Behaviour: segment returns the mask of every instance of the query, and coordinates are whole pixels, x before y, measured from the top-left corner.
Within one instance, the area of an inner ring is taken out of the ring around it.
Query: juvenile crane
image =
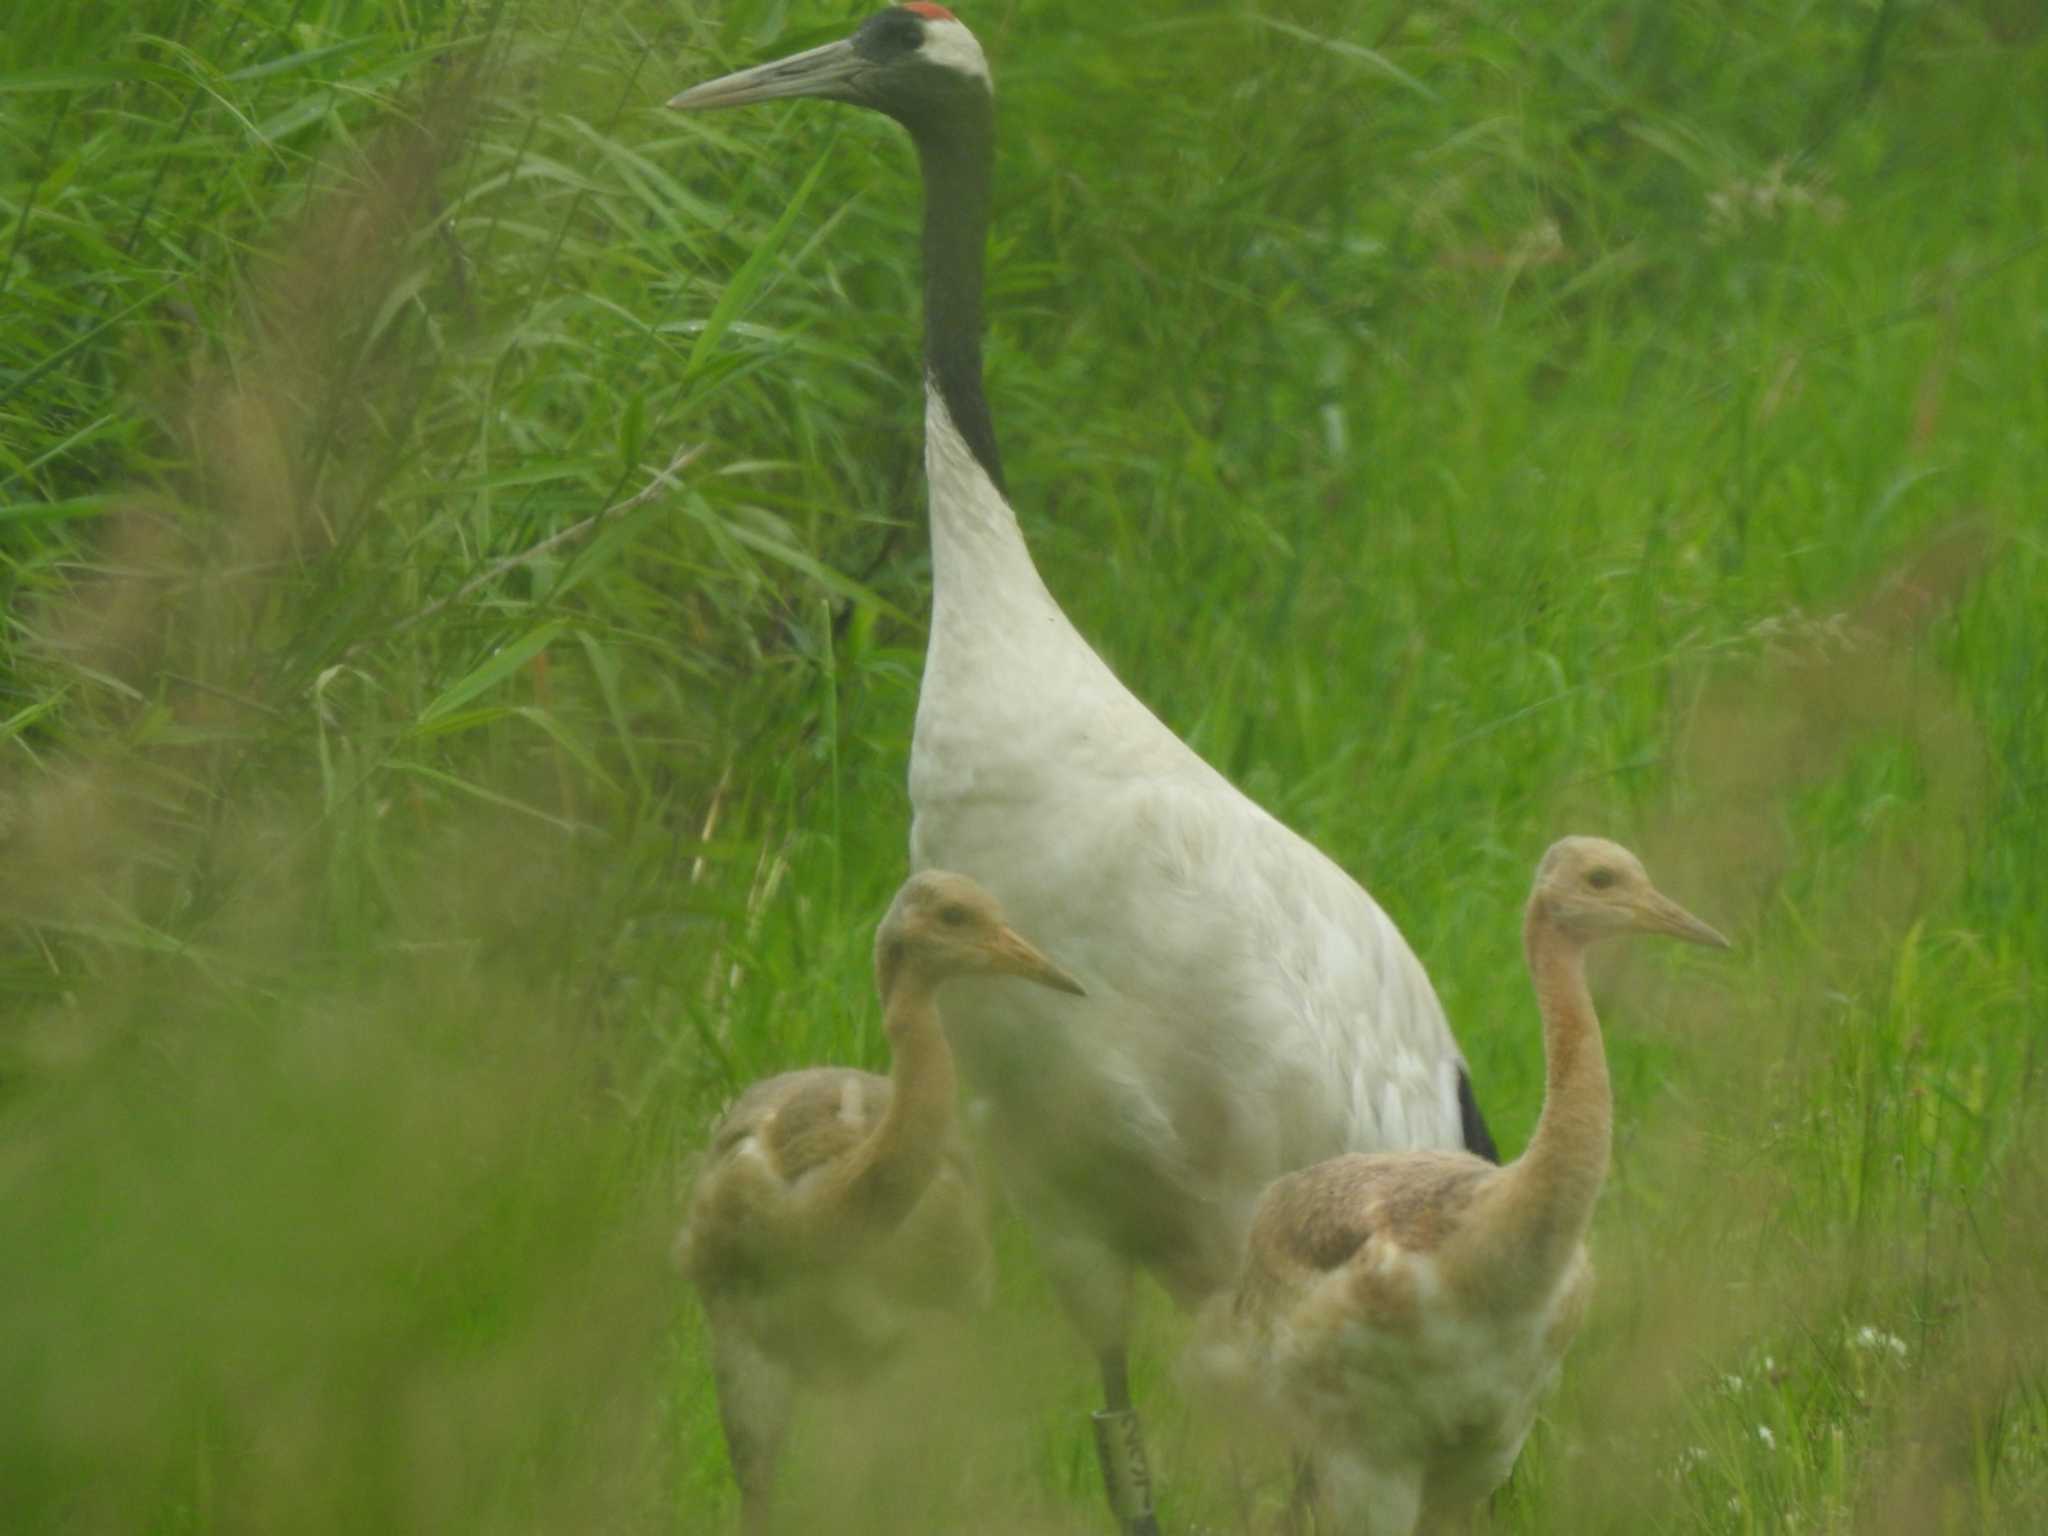
[[[1125,1365],[1133,1273],[1144,1268],[1188,1306],[1233,1282],[1256,1195],[1277,1175],[1347,1150],[1457,1146],[1492,1154],[1461,1056],[1422,968],[1389,918],[1350,877],[1207,766],[1128,691],[1074,628],[1039,578],[1009,503],[982,377],[982,296],[995,147],[990,71],[974,35],[938,4],[912,3],[872,15],[849,38],[697,86],[670,101],[678,109],[722,108],[789,97],[819,97],[880,111],[909,131],[924,178],[925,446],[934,575],[933,612],[911,756],[912,865],[969,872],[1089,984],[1089,1001],[1055,1008],[964,982],[946,1001],[968,1087],[984,1108],[997,1167],[1035,1232],[1066,1309],[1097,1357],[1106,1401],[1096,1432],[1112,1502],[1132,1536],[1156,1531]]]
[[[1539,865],[1524,922],[1525,951],[1545,1029],[1546,1091],[1538,1126],[1523,1156],[1504,1168],[1456,1151],[1340,1156],[1279,1179],[1257,1205],[1242,1279],[1233,1301],[1212,1303],[1195,1360],[1225,1386],[1251,1383],[1306,1445],[1325,1535],[1401,1536],[1470,1508],[1506,1478],[1588,1305],[1592,1276],[1585,1240],[1610,1155],[1612,1104],[1602,1039],[1585,978],[1584,953],[1594,940],[1629,932],[1658,932],[1698,944],[1727,947],[1724,937],[1656,891],[1633,854],[1605,840],[1572,836],[1553,845]]]
[[[955,1122],[956,1073],[933,997],[942,983],[968,976],[1019,977],[1078,997],[1080,985],[1009,927],[992,896],[965,876],[926,870],[905,883],[876,934],[875,971],[893,1058],[890,1078],[847,1068],[817,1068],[778,1075],[749,1087],[717,1123],[676,1251],[678,1265],[699,1290],[710,1327],[720,1410],[748,1533],[767,1529],[774,1476],[796,1386],[857,1382],[887,1363],[932,1312],[986,1301],[990,1261],[982,1204]]]

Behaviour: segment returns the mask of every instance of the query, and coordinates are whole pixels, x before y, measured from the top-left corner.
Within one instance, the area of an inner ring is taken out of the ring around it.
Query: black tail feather
[[[1478,1105],[1472,1087],[1469,1071],[1461,1063],[1458,1075],[1458,1100],[1463,1141],[1466,1150],[1495,1165],[1500,1161],[1497,1148]]]

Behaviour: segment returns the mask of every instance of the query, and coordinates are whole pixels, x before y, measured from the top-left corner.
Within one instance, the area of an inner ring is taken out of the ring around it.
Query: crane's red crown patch
[[[956,17],[944,7],[928,0],[909,0],[909,3],[902,5],[903,9],[932,20],[955,21]]]

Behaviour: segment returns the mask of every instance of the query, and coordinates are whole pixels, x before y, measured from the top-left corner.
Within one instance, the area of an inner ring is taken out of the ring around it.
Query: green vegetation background
[[[905,868],[904,766],[928,599],[918,413],[914,167],[890,124],[814,103],[680,122],[658,108],[681,85],[843,32],[856,13],[745,0],[718,9],[632,0],[151,0],[118,7],[12,0],[0,55],[0,1529],[45,1532],[717,1530],[731,1513],[695,1313],[663,1265],[692,1147],[736,1083],[799,1062],[884,1060],[866,978],[870,927]],[[1599,974],[1620,1103],[1594,1322],[1491,1525],[1504,1532],[2048,1530],[2048,1195],[2041,1040],[2048,997],[2048,18],[2033,0],[1616,0],[1140,6],[987,2],[968,12],[996,67],[1004,133],[991,280],[990,386],[1022,519],[1050,586],[1126,679],[1180,734],[1374,889],[1437,979],[1505,1146],[1519,1147],[1540,1104],[1541,1059],[1518,948],[1518,905],[1540,849],[1567,829],[1622,837],[1738,954],[1617,953]],[[797,1523],[837,1530],[1103,1530],[1084,1422],[1092,1375],[1009,1231],[999,1321],[864,1402],[819,1405],[798,1448]],[[1175,1529],[1269,1517],[1285,1471],[1249,1434],[1186,1407],[1165,1307],[1149,1314],[1140,1383]]]

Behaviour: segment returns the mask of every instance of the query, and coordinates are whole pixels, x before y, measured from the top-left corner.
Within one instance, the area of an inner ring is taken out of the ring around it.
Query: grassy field
[[[713,9],[636,0],[270,0],[93,7],[24,0],[0,47],[0,1529],[29,1532],[716,1531],[733,1515],[696,1315],[664,1264],[692,1148],[737,1083],[800,1062],[884,1060],[867,971],[872,926],[905,869],[905,762],[929,595],[920,453],[913,162],[890,124],[813,104],[684,122],[658,109],[683,84],[843,32],[857,13],[748,0]],[[1505,1148],[1527,1137],[1543,1081],[1517,916],[1536,857],[1566,830],[1618,836],[1738,953],[1616,952],[1596,974],[1618,1089],[1617,1159],[1594,1239],[1602,1290],[1561,1392],[1485,1523],[1499,1533],[2048,1531],[2048,55],[2048,18],[2033,0],[1098,6],[1050,0],[967,10],[996,67],[1004,135],[991,274],[990,392],[1020,513],[1050,587],[1140,696],[1211,760],[1358,875],[1399,920],[1442,992]],[[822,1405],[801,1436],[793,1529],[1104,1531],[1085,1423],[1093,1376],[1012,1231],[998,1316],[861,1404]],[[1255,1526],[1282,1489],[1277,1459],[1188,1403],[1173,1364],[1183,1325],[1150,1309],[1139,1378],[1172,1530]]]

